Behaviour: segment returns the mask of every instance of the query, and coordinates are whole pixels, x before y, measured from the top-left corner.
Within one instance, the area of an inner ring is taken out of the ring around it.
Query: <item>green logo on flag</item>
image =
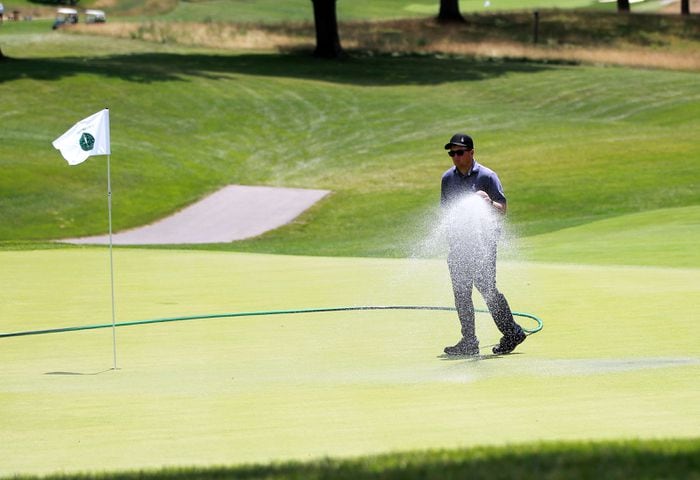
[[[79,144],[82,150],[87,151],[89,151],[93,149],[95,142],[95,138],[90,134],[86,132],[81,135],[80,141],[79,139]]]

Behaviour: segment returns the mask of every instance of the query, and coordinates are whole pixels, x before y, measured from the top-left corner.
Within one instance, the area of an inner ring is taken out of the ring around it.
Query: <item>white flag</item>
[[[110,140],[109,109],[104,109],[99,112],[88,117],[78,122],[74,126],[61,136],[52,142],[53,146],[60,151],[62,155],[70,165],[76,165],[81,163],[86,160],[89,156],[110,154]]]

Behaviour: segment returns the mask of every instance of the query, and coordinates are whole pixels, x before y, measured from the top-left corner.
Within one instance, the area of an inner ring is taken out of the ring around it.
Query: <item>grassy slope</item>
[[[301,56],[200,54],[180,55],[191,51],[109,39],[46,34],[33,36],[39,57],[11,61],[0,73],[0,92],[5,100],[0,160],[7,174],[0,179],[0,240],[49,239],[104,231],[104,159],[95,158],[78,167],[67,168],[49,142],[82,117],[109,105],[112,115],[113,169],[115,227],[119,229],[150,222],[222,185],[233,183],[329,188],[336,193],[297,222],[261,238],[223,248],[299,254],[405,256],[412,239],[421,234],[436,200],[439,176],[450,164],[440,147],[452,131],[467,129],[476,135],[479,160],[500,172],[511,202],[510,220],[521,235],[544,233],[617,215],[698,204],[699,147],[693,136],[698,127],[700,107],[695,73],[567,66],[428,57],[356,58],[340,64],[324,63]],[[72,55],[97,51],[105,55],[86,62],[83,57],[45,58],[65,46]],[[4,39],[5,52],[15,56],[26,37],[20,34]],[[659,159],[663,159],[664,182],[659,182]],[[467,108],[453,99],[468,98]]]
[[[700,250],[696,247],[700,236],[700,205],[673,209],[650,210],[646,212],[620,216],[529,238],[522,240],[519,251],[524,258],[573,263],[644,265],[651,265],[700,268]]]
[[[225,465],[276,460],[360,455],[392,451],[565,440],[639,438],[688,438],[697,436],[699,350],[695,334],[698,269],[574,266],[503,262],[500,283],[514,309],[536,313],[545,320],[545,330],[524,342],[517,355],[473,361],[440,359],[441,347],[454,340],[459,328],[452,312],[359,312],[206,320],[117,329],[119,371],[105,371],[112,365],[110,329],[0,340],[0,362],[3,366],[0,419],[0,474],[63,471]],[[117,312],[119,321],[179,315],[363,304],[450,304],[450,288],[443,261],[290,257],[209,252],[118,249],[115,253]],[[78,249],[1,253],[0,302],[3,331],[108,322],[110,317],[108,264],[105,249]],[[491,321],[480,315],[479,333],[484,354],[499,336]]]
[[[298,479],[311,480],[332,478],[336,480],[389,479],[405,480],[420,479],[467,478],[475,480],[517,479],[534,479],[567,480],[573,478],[605,478],[609,480],[683,478],[696,479],[700,446],[698,440],[685,441],[653,441],[544,443],[523,446],[485,447],[462,450],[440,450],[424,452],[407,452],[347,459],[326,459],[303,462],[280,462],[273,464],[224,467],[169,469],[134,472],[120,472],[100,478],[108,478],[156,480],[164,478],[269,479]],[[84,478],[80,475],[49,475],[46,479]],[[16,480],[37,477],[21,475]]]
[[[281,21],[313,21],[313,11],[311,5],[305,0],[289,0],[282,4],[274,0],[257,0],[253,2],[229,2],[225,0],[213,0],[209,1],[179,2],[176,8],[158,18],[181,21],[200,21],[261,22],[269,23]],[[338,18],[343,21],[370,18],[379,19],[417,17],[437,14],[439,3],[430,1],[408,2],[404,0],[382,0],[373,2],[339,2],[337,6]],[[482,0],[461,0],[460,5],[461,12],[513,9],[550,8],[569,8],[586,7],[591,5],[590,0],[501,0],[493,2],[493,7],[485,9]],[[119,15],[119,7],[114,12]]]
[[[209,1],[183,2],[163,17],[170,20],[203,21],[209,20],[239,22],[313,21],[313,12],[307,0],[288,0],[282,5],[274,0],[257,0],[253,2],[228,2],[224,0],[213,0]],[[344,21],[372,18],[379,19],[421,17],[438,14],[439,2],[428,0],[410,2],[405,0],[383,0],[371,2],[338,2],[337,9],[339,20]],[[490,7],[484,7],[484,0],[460,0],[460,9],[463,13],[511,10],[527,10],[547,8],[560,8],[564,9],[577,8],[614,9],[613,5],[600,6],[597,2],[589,0],[498,0],[492,1]],[[633,6],[633,11],[646,11],[658,9],[661,3],[657,1],[648,1],[643,5]]]
[[[141,0],[124,0],[112,4],[102,5],[96,0],[80,0],[80,8],[100,7],[105,9],[111,18],[126,15],[140,19],[151,16],[173,20],[199,21],[210,20],[241,22],[312,21],[312,8],[306,0],[286,0],[283,5],[274,0],[237,1],[215,0],[178,1],[174,0],[162,0],[155,2],[145,2]],[[402,18],[437,14],[439,3],[428,0],[410,2],[403,0],[380,0],[369,3],[359,2],[338,2],[338,18],[345,20],[372,18]],[[602,4],[589,0],[492,0],[490,7],[484,7],[484,0],[460,0],[460,10],[465,13],[510,10],[524,10],[554,8],[566,9],[575,8],[614,9],[614,5]],[[17,8],[22,12],[33,12],[48,15],[56,9],[48,3],[43,4],[26,0],[10,0],[4,2],[7,12]],[[632,11],[654,11],[660,7],[660,1],[648,0],[642,4],[633,5]]]

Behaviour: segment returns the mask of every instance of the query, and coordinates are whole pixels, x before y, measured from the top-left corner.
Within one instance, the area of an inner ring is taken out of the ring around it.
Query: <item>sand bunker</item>
[[[318,190],[256,186],[229,185],[176,213],[152,224],[126,231],[113,234],[112,239],[114,245],[196,244],[207,243],[222,243],[254,237],[288,223],[331,192],[324,190]],[[88,237],[65,239],[60,242],[79,244],[109,244],[109,235],[100,235]]]

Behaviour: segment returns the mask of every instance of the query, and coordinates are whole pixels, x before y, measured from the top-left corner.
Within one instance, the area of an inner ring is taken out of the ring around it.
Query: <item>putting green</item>
[[[453,312],[376,311],[206,320],[118,328],[118,371],[112,371],[112,333],[111,329],[0,339],[0,475],[86,470],[96,471],[182,465],[209,465],[350,455],[422,448],[516,443],[536,440],[693,437],[700,427],[699,385],[700,349],[695,332],[700,304],[698,269],[580,266],[513,262],[500,264],[499,281],[513,308],[543,317],[545,330],[531,337],[513,355],[472,360],[442,358],[442,347],[457,340],[458,325]],[[115,249],[117,321],[211,313],[357,305],[452,305],[449,281],[443,261],[293,257],[212,252]],[[108,250],[96,248],[73,248],[41,251],[0,252],[0,328],[2,332],[111,322]],[[499,339],[488,315],[480,315],[477,322],[483,351]]]

